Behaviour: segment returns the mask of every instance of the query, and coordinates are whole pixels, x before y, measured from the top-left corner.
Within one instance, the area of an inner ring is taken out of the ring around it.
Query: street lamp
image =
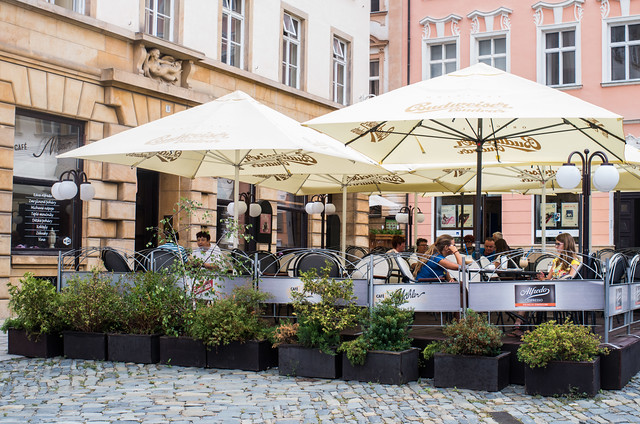
[[[334,214],[336,212],[336,208],[333,203],[327,202],[329,196],[325,194],[321,194],[312,196],[309,202],[305,206],[305,210],[309,215],[316,214],[321,214],[321,248],[324,249],[325,247],[325,216]]]
[[[78,192],[81,200],[86,201],[92,200],[95,195],[95,189],[88,181],[86,174],[82,170],[76,169],[63,171],[59,179],[51,188],[51,195],[57,200],[67,200],[72,199],[77,196]]]
[[[594,157],[598,157],[602,160],[602,164],[597,168],[593,174],[593,185],[599,191],[608,192],[614,189],[619,180],[619,175],[617,171],[611,163],[609,163],[607,155],[603,151],[598,151],[590,153],[588,149],[584,149],[584,154],[576,150],[570,154],[566,162],[556,173],[556,180],[561,187],[567,189],[575,188],[582,179],[582,198],[583,202],[582,211],[582,219],[580,235],[580,243],[584,255],[589,255],[589,227],[590,223],[589,210],[589,205],[591,190],[591,164]],[[580,157],[582,164],[582,172],[575,165],[571,163],[571,159],[574,154]]]
[[[262,209],[260,205],[256,202],[255,195],[249,192],[240,193],[239,198],[240,202],[238,204],[238,216],[245,214],[248,209],[250,217],[258,217],[262,213]],[[233,216],[234,212],[235,204],[236,203],[232,202],[227,205],[227,211],[229,215]]]
[[[420,223],[424,222],[425,218],[424,214],[421,212],[420,208],[411,206],[403,206],[395,216],[397,222],[401,224],[407,224],[407,246],[411,246],[411,231],[413,223],[414,214],[415,212],[415,219],[416,223]]]

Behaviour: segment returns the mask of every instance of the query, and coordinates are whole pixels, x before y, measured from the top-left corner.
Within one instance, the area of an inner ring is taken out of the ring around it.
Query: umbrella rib
[[[357,140],[370,133],[375,132],[382,126],[387,123],[387,121],[383,121],[375,125],[366,131],[361,134],[358,135],[354,138],[350,140],[345,143],[347,146]]]
[[[612,152],[609,148],[605,147],[602,143],[596,140],[590,135],[586,133],[583,129],[578,127],[570,121],[566,119],[564,119],[565,123],[570,125],[594,142],[607,151],[616,158],[621,161],[623,162],[625,161],[616,154],[617,153]]]
[[[437,120],[434,120],[430,121],[443,127],[457,135],[461,138],[464,139],[471,139],[468,134],[466,134],[455,128],[449,126]],[[435,131],[440,132],[444,134],[449,134],[445,132],[445,131],[430,127],[422,125],[423,128],[429,129]],[[474,136],[473,140],[475,141],[477,138],[477,133],[476,135],[474,131]],[[453,136],[449,138],[452,139],[459,139]]]
[[[616,135],[612,133],[608,130],[603,127],[598,127],[592,122],[584,118],[580,118],[581,120],[587,124],[590,128],[595,129],[599,131],[601,131],[625,143],[626,145],[626,140],[623,138]]]
[[[414,125],[412,129],[403,136],[396,144],[396,145],[391,148],[388,152],[380,161],[380,163],[384,162],[385,159],[391,155],[406,138],[419,126],[420,126],[423,121],[421,119],[420,121]],[[424,149],[423,152],[424,154]]]

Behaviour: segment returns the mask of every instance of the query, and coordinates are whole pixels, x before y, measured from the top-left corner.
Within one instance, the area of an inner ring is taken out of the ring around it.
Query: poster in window
[[[564,227],[578,227],[578,203],[562,203],[562,218],[561,225]]]
[[[461,228],[462,227],[468,228],[473,227],[473,205],[464,205],[463,210],[463,211],[460,215],[459,220]]]
[[[260,215],[260,228],[259,233],[262,234],[271,234],[271,225],[272,217],[270,213],[264,213]]]
[[[440,226],[442,228],[456,228],[456,215],[457,205],[442,205],[440,209],[441,213],[441,217]]]
[[[557,203],[546,203],[544,210],[545,212],[541,218],[545,219],[546,224],[546,228],[556,227],[556,222]],[[540,224],[542,227],[542,220]]]

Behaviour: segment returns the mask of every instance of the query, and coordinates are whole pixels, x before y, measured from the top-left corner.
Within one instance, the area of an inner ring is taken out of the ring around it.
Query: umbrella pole
[[[418,227],[416,218],[417,214],[418,206],[418,193],[414,191],[414,209],[412,213],[413,213],[413,241],[412,246],[416,246],[416,251],[417,249]]]
[[[483,242],[483,227],[482,200],[481,196],[482,188],[482,148],[483,144],[482,137],[482,125],[483,121],[481,117],[478,121],[478,137],[476,141],[477,164],[476,179],[476,198],[474,226],[474,236],[477,243]]]
[[[546,184],[543,183],[541,195],[541,210],[540,214],[542,218],[541,221],[541,247],[543,251],[546,250]]]
[[[239,168],[240,152],[236,150],[235,154],[236,158],[236,162],[234,172],[234,190],[233,194],[234,202],[234,220],[235,232],[233,240],[233,247],[236,248],[238,247],[239,229],[239,216],[238,212],[239,192]]]
[[[340,247],[343,257],[346,258],[346,233],[347,227],[346,223],[347,213],[347,184],[343,185],[342,200],[342,210],[341,233],[341,238]]]

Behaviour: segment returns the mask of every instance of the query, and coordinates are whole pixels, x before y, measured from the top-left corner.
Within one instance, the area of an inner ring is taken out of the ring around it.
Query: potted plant
[[[388,294],[385,298],[370,309],[368,314],[361,319],[362,334],[355,339],[341,344],[337,352],[343,352],[342,365],[342,378],[346,380],[354,380],[387,384],[401,384],[418,379],[418,359],[419,349],[410,347],[412,340],[409,336],[409,326],[413,320],[413,309],[402,309],[401,306],[407,302],[403,293],[400,289]]]
[[[32,273],[25,273],[18,286],[8,282],[8,291],[10,296],[9,307],[14,317],[6,320],[2,326],[2,330],[8,333],[8,353],[32,357],[50,357],[62,355],[63,349],[61,330],[63,329],[63,323],[58,312],[60,305],[60,297],[54,285],[48,280],[36,278]]]
[[[444,327],[443,332],[445,339],[441,342],[441,351],[434,354],[434,386],[439,387],[455,387],[475,390],[498,391],[505,387],[509,381],[509,352],[501,352],[502,343],[501,339],[502,333],[496,326],[489,323],[486,317],[471,310],[467,310],[465,316]]]
[[[260,317],[260,312],[265,302],[271,295],[249,287],[237,286],[230,296],[219,296],[209,303],[199,302],[194,312],[193,320],[190,331],[191,336],[202,341],[207,348],[207,355],[206,366],[210,368],[226,368],[259,371],[276,365],[276,354],[268,340],[271,330],[269,323]]]
[[[67,286],[61,291],[60,313],[66,326],[69,330],[63,332],[64,346],[64,355],[70,358],[100,360],[107,360],[107,333],[118,329],[119,312],[123,307],[118,282],[113,282],[106,276],[95,270],[90,274],[85,276],[76,276],[70,279]]]
[[[588,327],[577,325],[568,320],[563,324],[558,324],[554,321],[549,321],[542,324],[533,331],[527,331],[522,338],[522,343],[517,352],[518,359],[525,363],[525,393],[549,396],[563,394],[595,396],[600,388],[600,353],[606,354],[609,350],[600,347],[600,337],[590,331]]]
[[[338,378],[341,374],[341,358],[335,354],[340,342],[340,334],[342,330],[355,326],[360,312],[355,303],[353,281],[349,279],[339,280],[329,277],[330,266],[328,265],[319,271],[313,268],[301,275],[302,287],[292,292],[294,314],[297,318],[297,327],[292,327],[290,323],[285,323],[277,329],[274,337],[276,346],[278,346],[279,370],[280,375],[292,375],[325,378]]]
[[[118,311],[119,331],[108,334],[108,359],[114,361],[144,363],[157,363],[159,359],[159,341],[160,335],[176,327],[182,313],[188,304],[188,300],[183,289],[175,284],[175,277],[170,274],[159,272],[139,272],[134,275],[132,284],[125,285],[122,290],[122,308]]]

